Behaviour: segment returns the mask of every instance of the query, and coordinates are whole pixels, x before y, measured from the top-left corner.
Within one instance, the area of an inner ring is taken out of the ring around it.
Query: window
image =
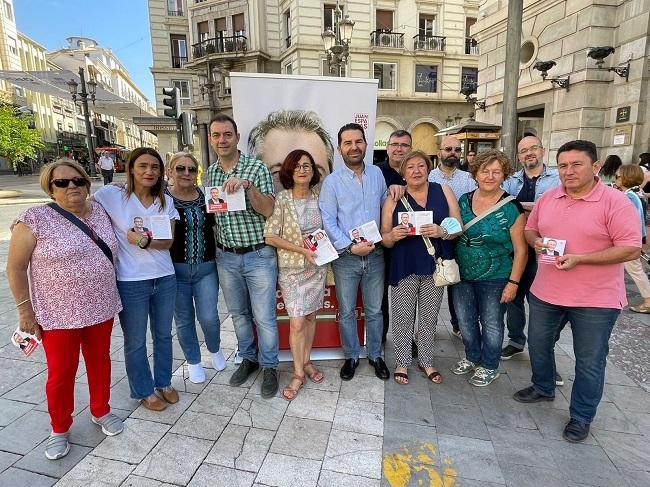
[[[419,19],[419,36],[436,36],[436,15],[428,15],[420,14]]]
[[[180,94],[181,105],[191,104],[191,99],[190,82],[186,80],[171,80],[172,87],[179,88]]]
[[[17,55],[17,44],[16,39],[13,38],[8,36],[7,39],[7,44],[10,52],[14,54],[15,55]]]
[[[227,36],[227,25],[225,16],[220,18],[215,19],[215,37],[221,39],[222,39]]]
[[[479,53],[478,44],[476,40],[471,36],[470,31],[472,26],[476,23],[476,18],[466,18],[465,37],[465,54],[478,55]]]
[[[183,0],[167,0],[167,6],[168,16],[184,16],[183,7]]]
[[[376,10],[376,30],[379,31],[391,32],[393,29],[393,11],[387,10]]]
[[[57,121],[57,127],[59,131],[63,131],[63,123],[61,121]]]
[[[246,32],[245,23],[245,18],[243,12],[232,16],[233,27],[233,31],[235,35],[240,35],[245,36]]]
[[[209,26],[207,21],[203,21],[205,22],[201,22],[197,23],[197,30],[198,38],[199,42],[202,42],[208,39],[209,39]]]
[[[185,35],[178,35],[172,34],[170,36],[172,59],[172,68],[183,68],[188,59],[187,56],[187,43]]]
[[[322,58],[321,61],[321,75],[326,76],[335,76],[330,71],[328,63],[327,58]],[[341,67],[340,74],[341,77],[347,77],[347,64]]]
[[[433,93],[437,92],[437,66],[423,65],[416,65],[415,92]]]
[[[473,86],[474,90],[473,92],[476,93],[476,89],[478,80],[478,68],[472,67],[462,67],[461,78],[461,88],[465,86],[465,85],[469,85]]]
[[[13,21],[14,19],[13,15],[12,6],[7,0],[3,1],[4,14],[5,16],[9,21]]]
[[[292,74],[292,62],[289,62],[284,65],[284,73],[290,75]]]
[[[323,13],[324,19],[324,30],[330,30],[335,31],[335,13],[336,5],[329,5],[325,4]]]
[[[397,70],[397,63],[391,63],[375,62],[373,65],[374,79],[379,80],[379,90],[396,90]]]
[[[291,46],[291,23],[290,10],[286,10],[283,15],[283,32],[285,40],[285,47],[287,48]]]

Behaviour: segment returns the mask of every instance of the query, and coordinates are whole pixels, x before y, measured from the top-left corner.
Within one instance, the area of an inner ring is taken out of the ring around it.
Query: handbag
[[[434,284],[439,287],[449,286],[458,283],[460,280],[460,273],[458,265],[455,259],[444,259],[441,257],[436,257],[435,248],[429,237],[422,236],[424,242],[428,253],[435,261],[435,268],[433,274]],[[404,196],[400,200],[407,210],[407,211],[412,212],[414,211],[408,202],[407,198]]]

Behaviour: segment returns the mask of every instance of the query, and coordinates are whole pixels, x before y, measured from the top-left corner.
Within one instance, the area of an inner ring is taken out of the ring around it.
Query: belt
[[[251,246],[243,247],[232,248],[224,246],[217,242],[216,245],[218,248],[226,252],[230,252],[236,254],[245,254],[257,250],[261,249],[267,245],[264,243],[259,243]]]

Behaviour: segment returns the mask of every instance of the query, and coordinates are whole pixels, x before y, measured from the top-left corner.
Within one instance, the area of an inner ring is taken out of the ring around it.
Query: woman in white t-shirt
[[[152,148],[138,148],[132,151],[126,166],[127,183],[124,188],[112,185],[104,186],[94,194],[94,198],[102,205],[110,217],[119,245],[117,260],[117,284],[124,308],[119,315],[124,338],[124,352],[127,374],[132,398],[140,400],[146,408],[157,411],[165,409],[168,403],[175,403],[179,400],[177,391],[171,386],[172,368],[172,322],[176,292],[175,270],[169,252],[173,239],[156,239],[154,224],[157,228],[164,227],[167,220],[152,222],[151,217],[167,216],[170,224],[169,235],[173,235],[175,221],[180,217],[171,198],[164,194],[164,166],[161,156]],[[153,377],[148,363],[146,341],[148,320],[153,340]]]

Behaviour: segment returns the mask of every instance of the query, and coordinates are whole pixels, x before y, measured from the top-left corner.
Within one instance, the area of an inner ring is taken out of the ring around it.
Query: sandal
[[[283,389],[282,393],[282,397],[287,401],[291,401],[297,397],[299,391],[303,386],[305,382],[305,377],[294,374],[289,384]],[[295,380],[300,384],[295,388],[291,387],[291,385]]]
[[[394,381],[400,385],[407,385],[409,384],[409,380],[408,375],[407,373],[397,372],[393,372]],[[397,380],[400,379],[402,380]]]
[[[324,379],[324,374],[318,369],[310,362],[306,362],[303,367],[306,373],[310,380],[314,383],[321,383]],[[306,369],[309,367],[311,368],[312,372],[310,372]]]
[[[428,374],[427,373],[425,368],[420,365],[419,364],[419,368],[424,374],[428,379],[430,381],[435,384],[440,384],[444,381],[443,380],[442,376],[439,371],[436,370]]]
[[[642,304],[634,306],[630,306],[629,309],[632,311],[637,313],[648,314],[650,313],[650,306],[646,305],[642,303]]]

